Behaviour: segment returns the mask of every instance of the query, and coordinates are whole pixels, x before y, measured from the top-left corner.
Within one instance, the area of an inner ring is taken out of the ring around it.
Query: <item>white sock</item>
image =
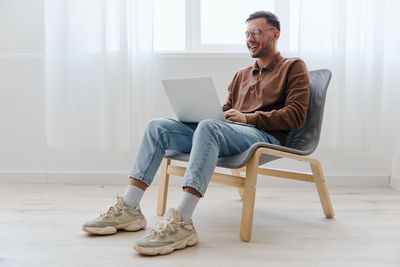
[[[124,205],[134,209],[138,206],[141,200],[144,193],[144,192],[145,191],[140,188],[132,185],[128,185],[123,196],[124,201]]]
[[[188,223],[190,221],[195,208],[200,198],[192,194],[187,192],[183,192],[182,196],[178,205],[178,209],[180,212],[180,217],[181,221]]]

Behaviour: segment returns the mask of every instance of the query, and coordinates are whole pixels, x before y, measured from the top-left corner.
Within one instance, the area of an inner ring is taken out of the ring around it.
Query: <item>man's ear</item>
[[[277,30],[275,30],[274,33],[274,40],[278,40],[280,36],[280,32]]]

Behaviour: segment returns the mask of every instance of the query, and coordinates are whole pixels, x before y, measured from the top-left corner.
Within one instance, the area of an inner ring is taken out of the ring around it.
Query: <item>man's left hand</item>
[[[225,116],[226,119],[234,121],[243,123],[247,123],[246,115],[234,109],[230,109],[224,112]]]

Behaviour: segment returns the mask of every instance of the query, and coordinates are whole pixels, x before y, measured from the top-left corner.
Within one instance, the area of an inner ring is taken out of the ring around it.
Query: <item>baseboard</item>
[[[0,172],[0,184],[86,184],[127,184],[128,180],[128,173],[95,173],[61,172]],[[326,182],[328,186],[343,186],[366,187],[386,187],[390,186],[400,188],[400,181],[397,179],[389,179],[389,176],[379,175],[332,175],[326,174]],[[310,183],[299,181],[266,176],[260,175],[257,183],[259,187],[266,186],[308,186]],[[180,185],[182,182],[182,177],[177,177],[171,176],[170,183],[172,185]],[[157,173],[153,182],[153,184],[159,185],[159,174]]]
[[[128,180],[128,173],[97,173],[89,172],[84,173],[82,172],[0,172],[0,184],[126,184]]]

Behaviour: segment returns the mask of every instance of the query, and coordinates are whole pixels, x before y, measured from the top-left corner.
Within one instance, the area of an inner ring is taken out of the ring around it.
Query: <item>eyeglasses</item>
[[[254,29],[250,32],[246,31],[245,33],[246,39],[249,39],[251,35],[252,36],[255,38],[258,38],[261,34],[263,31],[276,30],[276,28],[272,28],[264,29],[256,28]]]

